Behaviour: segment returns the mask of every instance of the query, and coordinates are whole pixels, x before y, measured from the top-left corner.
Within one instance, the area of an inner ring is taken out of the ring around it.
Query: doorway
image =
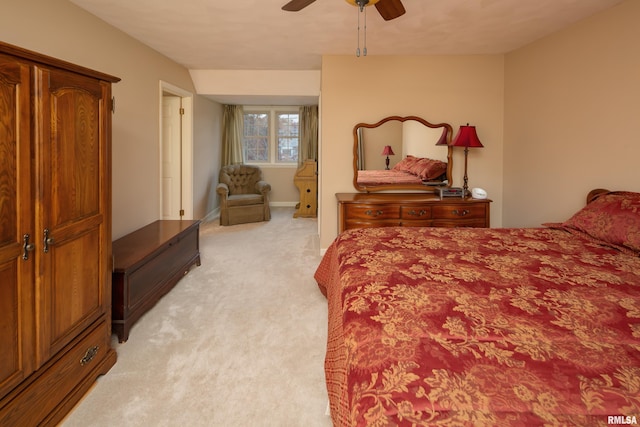
[[[168,83],[160,81],[160,174],[159,178],[160,194],[160,218],[164,220],[193,219],[193,150],[192,127],[192,113],[193,95]]]

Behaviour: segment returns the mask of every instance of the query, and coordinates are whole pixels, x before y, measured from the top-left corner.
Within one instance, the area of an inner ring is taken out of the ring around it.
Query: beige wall
[[[221,163],[222,149],[222,122],[223,108],[221,104],[209,100],[203,97],[195,97],[194,118],[194,134],[200,136],[194,140],[194,147],[193,172],[194,190],[193,188],[194,218],[202,219],[219,207],[219,201],[216,191],[216,187],[218,183],[218,174]]]
[[[418,115],[433,123],[446,122],[452,124],[456,133],[459,126],[468,123],[477,126],[478,134],[485,148],[469,151],[469,187],[479,186],[485,188],[493,202],[491,220],[493,227],[501,224],[502,199],[503,91],[503,55],[467,56],[392,56],[371,56],[357,58],[353,56],[324,56],[322,66],[319,180],[320,202],[320,215],[319,220],[321,248],[326,249],[337,234],[337,206],[335,192],[353,192],[352,143],[353,126],[361,122],[374,123],[386,116],[398,115],[403,116]],[[462,185],[464,159],[461,150],[454,150],[454,185]]]
[[[105,23],[66,0],[3,0],[0,15],[0,39],[9,43],[120,77],[122,81],[114,85],[113,94],[116,98],[116,112],[113,117],[113,237],[118,237],[157,219],[159,214],[159,80],[164,81],[189,92],[195,93],[188,70]],[[218,133],[211,134],[215,126],[194,123],[194,159],[199,168],[194,185],[194,213],[203,214],[210,169],[219,167],[204,160],[212,153],[207,144],[219,141]],[[218,108],[210,102],[196,97],[194,115],[201,117],[203,111],[215,114]]]
[[[274,206],[293,206],[299,201],[300,195],[294,183],[294,176],[297,169],[296,167],[271,167],[265,166],[261,168],[263,172],[263,178],[271,185],[272,189],[270,195],[270,204]]]
[[[640,191],[640,143],[636,134],[640,115],[640,0],[628,0],[620,5],[596,15],[560,32],[506,55],[505,64],[504,210],[503,226],[537,226],[545,222],[564,221],[585,204],[586,193],[593,188],[623,189]]]

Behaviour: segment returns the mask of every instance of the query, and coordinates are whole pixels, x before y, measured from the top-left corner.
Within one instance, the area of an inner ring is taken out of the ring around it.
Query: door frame
[[[182,208],[185,212],[181,219],[193,219],[193,93],[180,88],[164,81],[160,80],[159,85],[159,139],[158,143],[159,151],[159,163],[158,186],[160,193],[158,211],[160,219],[162,216],[163,196],[162,181],[162,165],[163,161],[162,156],[163,132],[163,96],[167,94],[180,97],[182,106],[184,113],[181,117],[181,140],[182,144],[181,159],[181,178]]]

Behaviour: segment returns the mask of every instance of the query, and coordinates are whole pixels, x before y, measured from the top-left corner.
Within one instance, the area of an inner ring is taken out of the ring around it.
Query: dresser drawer
[[[400,218],[400,206],[396,205],[387,205],[365,204],[358,204],[356,205],[350,205],[346,206],[346,219],[349,220],[355,219],[366,220],[383,220],[394,219],[396,220]]]
[[[487,212],[485,204],[470,204],[472,203],[465,204],[462,203],[458,204],[437,205],[433,206],[433,219],[446,219],[459,220],[463,219],[467,220],[474,219],[481,219],[484,221]]]
[[[402,206],[400,209],[400,218],[407,220],[427,220],[431,218],[432,212],[431,206]]]
[[[461,199],[447,199],[443,200],[431,194],[423,193],[382,193],[378,194],[356,193],[337,193],[336,197],[338,201],[338,228],[339,232],[354,228],[395,226],[410,227],[489,227],[490,221],[490,199],[477,200],[469,198]]]

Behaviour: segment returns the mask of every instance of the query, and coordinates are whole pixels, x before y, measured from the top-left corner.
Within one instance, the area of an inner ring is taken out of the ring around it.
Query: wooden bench
[[[120,342],[127,341],[131,326],[146,312],[156,304],[159,299],[171,290],[193,265],[200,265],[199,240],[199,221],[181,220],[158,220],[113,242],[113,258],[114,268],[112,276],[112,331],[116,333]]]

